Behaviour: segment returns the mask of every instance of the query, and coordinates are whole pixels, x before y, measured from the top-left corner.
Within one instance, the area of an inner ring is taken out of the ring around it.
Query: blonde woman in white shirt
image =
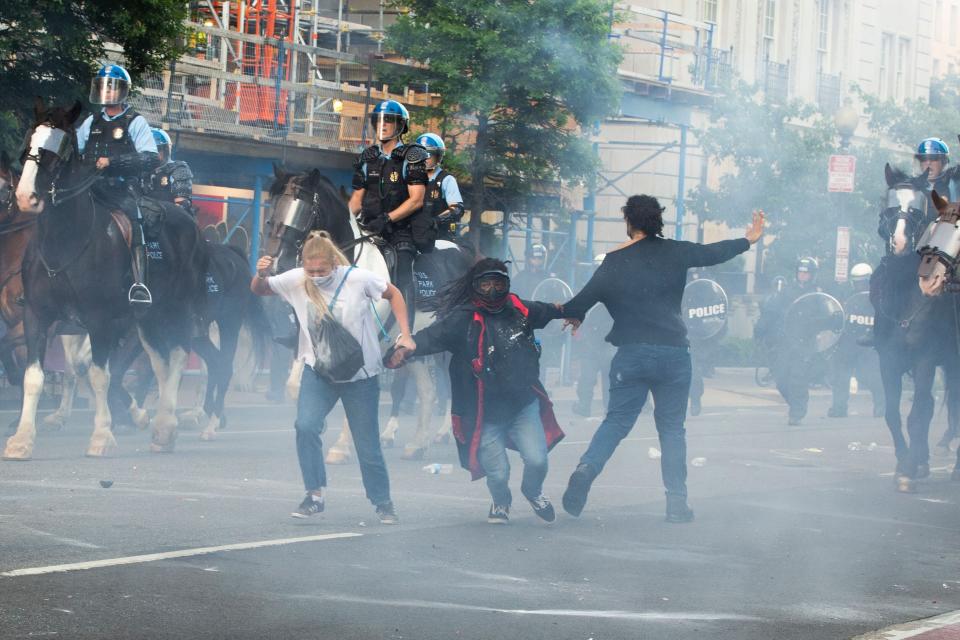
[[[292,516],[304,519],[324,511],[324,488],[327,484],[320,437],[325,419],[338,400],[342,402],[357,451],[365,491],[383,524],[397,524],[399,520],[390,496],[389,479],[379,440],[379,375],[382,369],[377,320],[372,305],[382,298],[389,302],[400,331],[398,345],[413,349],[415,345],[410,336],[406,304],[399,290],[380,276],[369,271],[353,267],[325,231],[312,232],[302,249],[302,267],[274,276],[268,275],[274,260],[268,255],[257,261],[257,272],[250,289],[259,296],[278,295],[293,307],[300,325],[298,356],[304,363],[295,422],[297,453],[307,495]],[[363,366],[348,382],[333,382],[315,371],[316,358],[311,330],[330,312],[362,346]]]

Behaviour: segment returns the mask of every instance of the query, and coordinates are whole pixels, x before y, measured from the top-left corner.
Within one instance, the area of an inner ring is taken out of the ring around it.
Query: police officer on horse
[[[949,161],[949,148],[945,142],[938,138],[927,138],[919,143],[915,156],[921,172],[930,171],[927,175],[928,183],[927,191],[928,197],[928,209],[924,213],[932,219],[937,217],[936,209],[929,197],[933,190],[952,201],[960,199],[958,167],[948,167]]]
[[[156,144],[161,164],[144,179],[145,185],[151,197],[178,205],[190,214],[195,215],[192,205],[193,174],[188,164],[182,161],[172,159],[172,143],[169,135],[161,129],[152,128],[152,134]]]
[[[142,216],[139,205],[141,176],[152,171],[159,161],[156,144],[147,120],[126,103],[131,83],[130,75],[123,67],[113,64],[103,66],[92,80],[89,99],[92,104],[103,106],[101,111],[88,117],[77,130],[78,148],[85,162],[95,167],[103,177],[93,188],[99,199],[124,211],[133,223],[132,253],[133,283],[128,292],[128,301],[133,304],[148,305],[152,303],[152,296],[146,285],[147,259]]]
[[[426,218],[437,227],[437,238],[450,241],[456,241],[457,224],[464,215],[463,199],[456,178],[444,170],[441,165],[446,149],[445,144],[441,137],[434,133],[426,133],[416,138],[416,143],[424,147],[428,154],[426,165],[428,176],[424,208],[429,214]]]
[[[409,112],[399,102],[388,100],[377,104],[369,117],[377,142],[364,150],[356,163],[352,184],[354,190],[349,200],[349,209],[358,219],[361,229],[371,235],[382,239],[381,249],[384,253],[391,272],[391,279],[408,302],[407,308],[412,322],[415,294],[413,264],[418,250],[432,250],[434,238],[417,237],[412,223],[414,216],[421,215],[428,178],[425,163],[429,153],[418,144],[405,145],[402,138],[409,128]]]

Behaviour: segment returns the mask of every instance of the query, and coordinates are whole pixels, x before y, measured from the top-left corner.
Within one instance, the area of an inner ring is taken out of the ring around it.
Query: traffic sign
[[[831,155],[829,159],[828,168],[828,192],[852,192],[854,189],[854,184],[856,161],[855,156],[849,155]]]

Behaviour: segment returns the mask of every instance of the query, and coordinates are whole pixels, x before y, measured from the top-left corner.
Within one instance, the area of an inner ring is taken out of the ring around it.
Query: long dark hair
[[[474,264],[472,268],[457,280],[452,281],[443,287],[430,299],[424,305],[428,311],[433,311],[439,319],[448,315],[458,308],[472,302],[474,296],[473,281],[478,275],[487,271],[501,271],[508,272],[507,263],[498,259],[488,257],[480,260]]]

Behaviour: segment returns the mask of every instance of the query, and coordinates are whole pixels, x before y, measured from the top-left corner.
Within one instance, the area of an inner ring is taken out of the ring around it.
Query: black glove
[[[374,235],[382,235],[387,229],[390,223],[390,221],[387,215],[384,214],[372,219],[365,225],[367,230]]]

